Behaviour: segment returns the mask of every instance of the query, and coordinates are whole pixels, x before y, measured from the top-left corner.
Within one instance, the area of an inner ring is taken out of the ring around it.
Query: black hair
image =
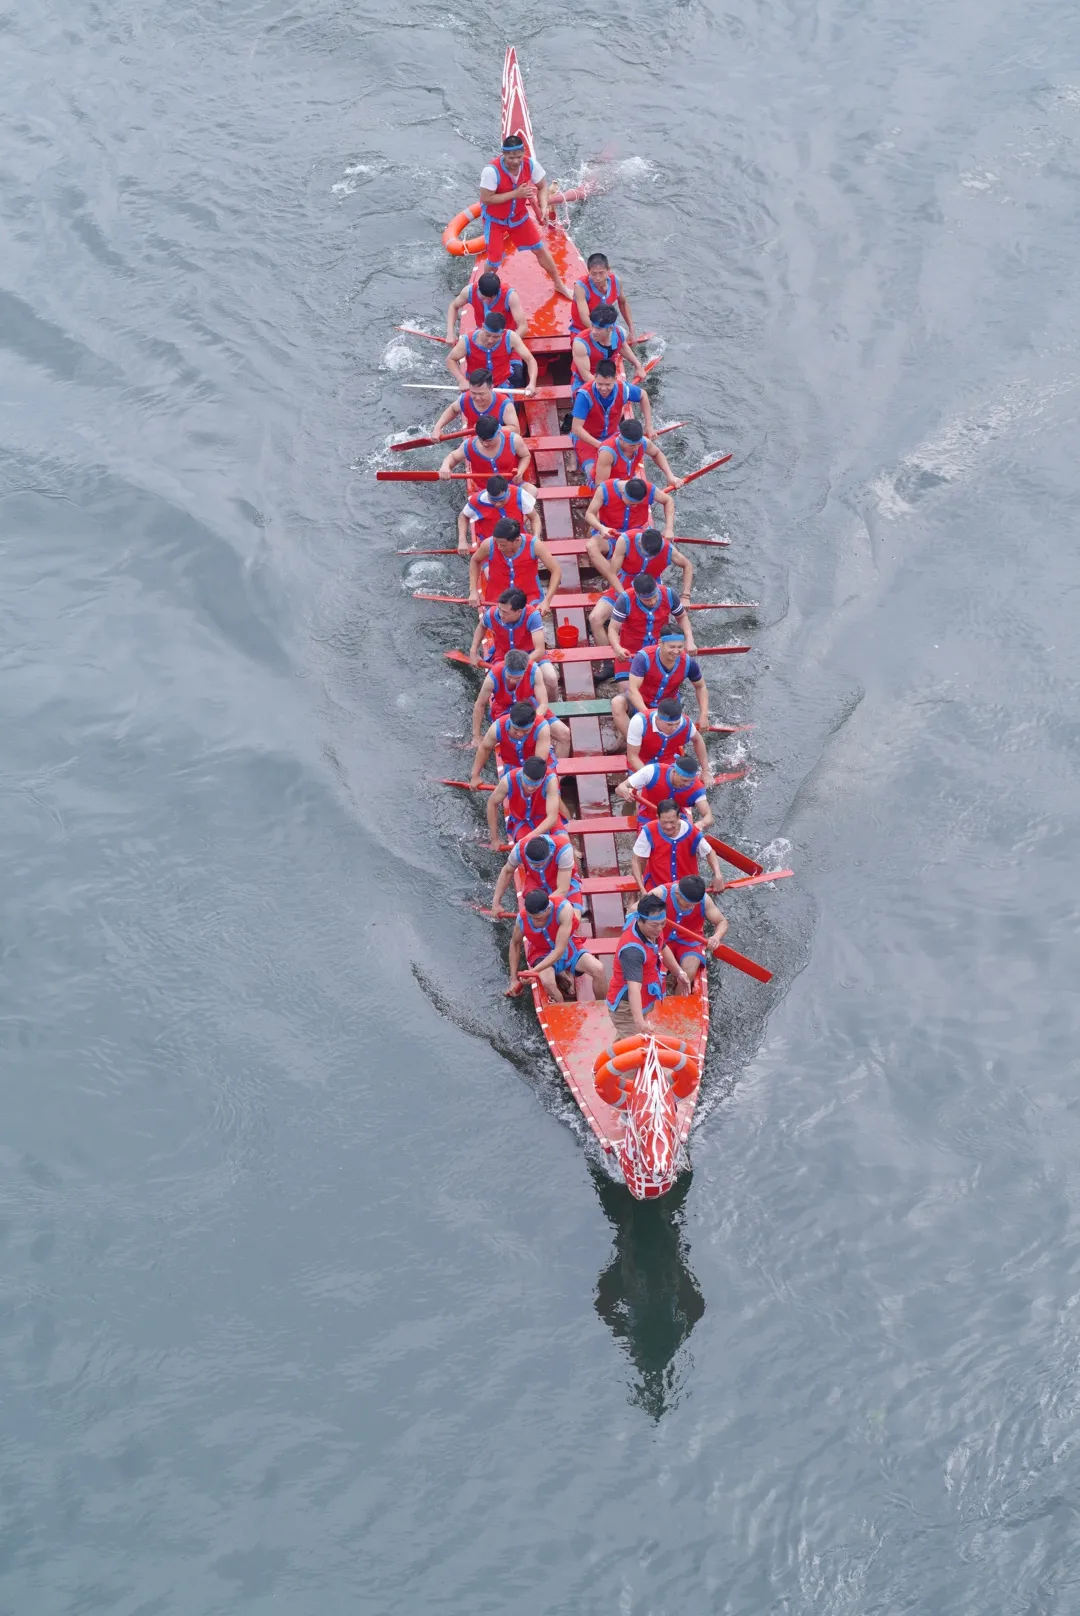
[[[615,325],[618,317],[618,312],[615,306],[609,304],[600,306],[592,311],[590,317],[590,323],[606,329]]]
[[[502,143],[502,148],[506,149],[511,147],[515,149],[523,148],[525,144],[524,137],[521,132],[514,132],[505,137]]]
[[[648,491],[647,483],[641,477],[633,477],[626,482],[625,487],[630,499],[636,502],[645,499]]]
[[[507,650],[503,663],[504,667],[511,672],[524,673],[529,664],[528,654],[520,648],[512,647]]]
[[[598,252],[591,253],[587,260],[587,268],[590,270],[597,267],[610,268],[609,261],[605,254]]]
[[[496,522],[493,532],[494,539],[515,540],[521,535],[521,525],[516,519],[508,518],[502,518]]]
[[[627,418],[619,423],[619,433],[627,441],[638,443],[642,441],[644,436],[644,430],[642,424],[635,418]]]
[[[658,817],[667,812],[679,812],[678,804],[674,799],[668,798],[659,802],[656,809]]]
[[[694,903],[699,903],[705,895],[708,888],[704,878],[697,874],[691,874],[681,878],[678,883],[679,893],[687,900]]]
[[[485,369],[481,367],[475,367],[467,372],[467,380],[470,386],[475,387],[488,386],[492,385],[493,378],[490,369]]]
[[[484,321],[484,328],[490,333],[497,334],[502,332],[505,328],[506,323],[504,315],[497,311],[491,311],[486,314]]]
[[[639,918],[648,921],[657,919],[666,912],[666,904],[656,893],[647,893],[639,900],[638,907]]]
[[[492,440],[500,429],[493,417],[486,415],[478,417],[475,428],[475,435],[482,441],[486,442]]]
[[[499,598],[499,605],[506,605],[512,610],[523,610],[527,603],[527,597],[524,591],[515,587],[510,587]]]
[[[642,572],[632,576],[632,591],[638,596],[650,596],[655,593],[658,586],[655,578],[652,574]]]
[[[661,533],[655,529],[645,529],[641,535],[640,544],[644,553],[651,556],[659,555],[663,548],[664,541]]]
[[[533,837],[524,845],[524,856],[534,862],[540,862],[549,856],[550,849],[548,841],[543,837]]]
[[[497,474],[488,478],[485,487],[485,492],[492,498],[499,498],[509,490],[509,480],[501,475]]]
[[[535,915],[542,912],[547,908],[549,901],[549,894],[543,888],[536,888],[525,895],[524,906],[529,915]]]
[[[601,359],[596,366],[596,375],[606,378],[614,378],[617,374],[615,362],[609,359]]]
[[[686,752],[675,759],[675,764],[681,773],[688,774],[698,773],[699,764],[695,755],[691,752]]]
[[[677,722],[683,715],[681,701],[675,698],[667,698],[659,703],[655,709],[658,716],[663,722]]]
[[[548,772],[546,760],[533,755],[525,761],[522,767],[525,775],[529,780],[538,782],[544,778]]]
[[[517,728],[527,728],[531,726],[536,717],[537,710],[535,704],[529,701],[521,701],[513,704],[509,711],[509,715],[512,725]]]
[[[501,292],[501,282],[497,274],[488,269],[479,277],[477,283],[477,291],[482,297],[491,298],[495,297]]]

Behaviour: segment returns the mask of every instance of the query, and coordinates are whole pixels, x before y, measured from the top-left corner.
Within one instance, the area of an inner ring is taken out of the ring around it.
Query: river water
[[[1080,1605],[1080,1192],[1076,989],[1080,338],[1080,17],[1063,3],[806,0],[553,8],[519,23],[494,7],[345,7],[328,0],[7,0],[0,11],[0,505],[4,750],[2,1480],[0,1606],[33,1613],[547,1614],[1065,1616]],[[657,414],[690,422],[673,450],[682,469],[731,447],[734,469],[686,492],[679,528],[730,534],[731,550],[701,564],[708,591],[761,600],[751,656],[710,672],[717,715],[751,723],[752,776],[722,803],[731,837],[796,867],[794,882],[729,900],[733,942],[775,968],[770,989],[724,974],[690,1181],[664,1209],[633,1207],[596,1164],[525,1007],[506,1004],[495,934],[464,906],[492,877],[473,808],[429,783],[462,767],[470,684],[440,658],[466,631],[453,612],[407,599],[417,579],[456,580],[452,564],[402,562],[401,546],[452,542],[449,491],[375,485],[389,435],[435,414],[436,349],[392,335],[403,319],[438,324],[461,275],[437,241],[493,146],[501,53],[519,45],[542,159],[565,178],[603,154],[607,188],[574,219],[580,245],[605,248],[630,287],[639,323],[666,339]]]

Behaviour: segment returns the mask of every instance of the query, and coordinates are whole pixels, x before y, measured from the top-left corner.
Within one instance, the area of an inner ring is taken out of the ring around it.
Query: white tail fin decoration
[[[637,1199],[652,1199],[667,1193],[676,1181],[679,1150],[677,1104],[666,1074],[659,1064],[655,1040],[650,1038],[643,1064],[630,1090],[625,1111],[625,1132],[619,1147],[619,1159],[628,1188]]]

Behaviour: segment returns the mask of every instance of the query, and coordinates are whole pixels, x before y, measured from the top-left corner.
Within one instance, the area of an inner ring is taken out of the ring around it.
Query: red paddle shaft
[[[710,951],[719,959],[759,981],[766,983],[772,980],[772,973],[758,963],[723,944],[720,944]],[[673,922],[666,922],[667,929],[675,932],[687,939],[700,944],[702,940],[701,936]]]
[[[433,436],[422,436],[394,443],[388,446],[392,453],[414,448],[439,446],[444,443],[459,440],[474,435],[471,427],[440,435],[437,439]],[[538,445],[545,449],[570,450],[575,446],[575,439],[569,436],[546,439],[539,439],[527,436],[522,440],[530,450],[535,450]],[[652,435],[658,437],[679,429],[688,423],[682,421],[677,421],[656,429]]]
[[[733,458],[734,454],[730,453],[707,464],[683,479],[683,486],[701,477],[727,463]],[[667,493],[672,493],[677,491],[672,483],[663,490]]]
[[[730,540],[704,537],[677,537],[672,541],[676,546],[693,545],[711,547],[729,547]],[[440,556],[452,556],[460,554],[456,548],[447,547],[431,549],[398,549],[397,554],[413,557]],[[553,554],[569,554],[572,548],[575,553],[584,552],[584,542],[576,543],[572,541],[548,541]]]

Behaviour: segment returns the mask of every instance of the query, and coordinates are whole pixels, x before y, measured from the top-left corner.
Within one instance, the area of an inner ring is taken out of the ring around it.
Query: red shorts
[[[519,251],[537,251],[543,244],[543,236],[536,218],[530,211],[521,223],[511,227],[496,221],[485,221],[486,258],[492,267],[501,263],[510,244]]]

